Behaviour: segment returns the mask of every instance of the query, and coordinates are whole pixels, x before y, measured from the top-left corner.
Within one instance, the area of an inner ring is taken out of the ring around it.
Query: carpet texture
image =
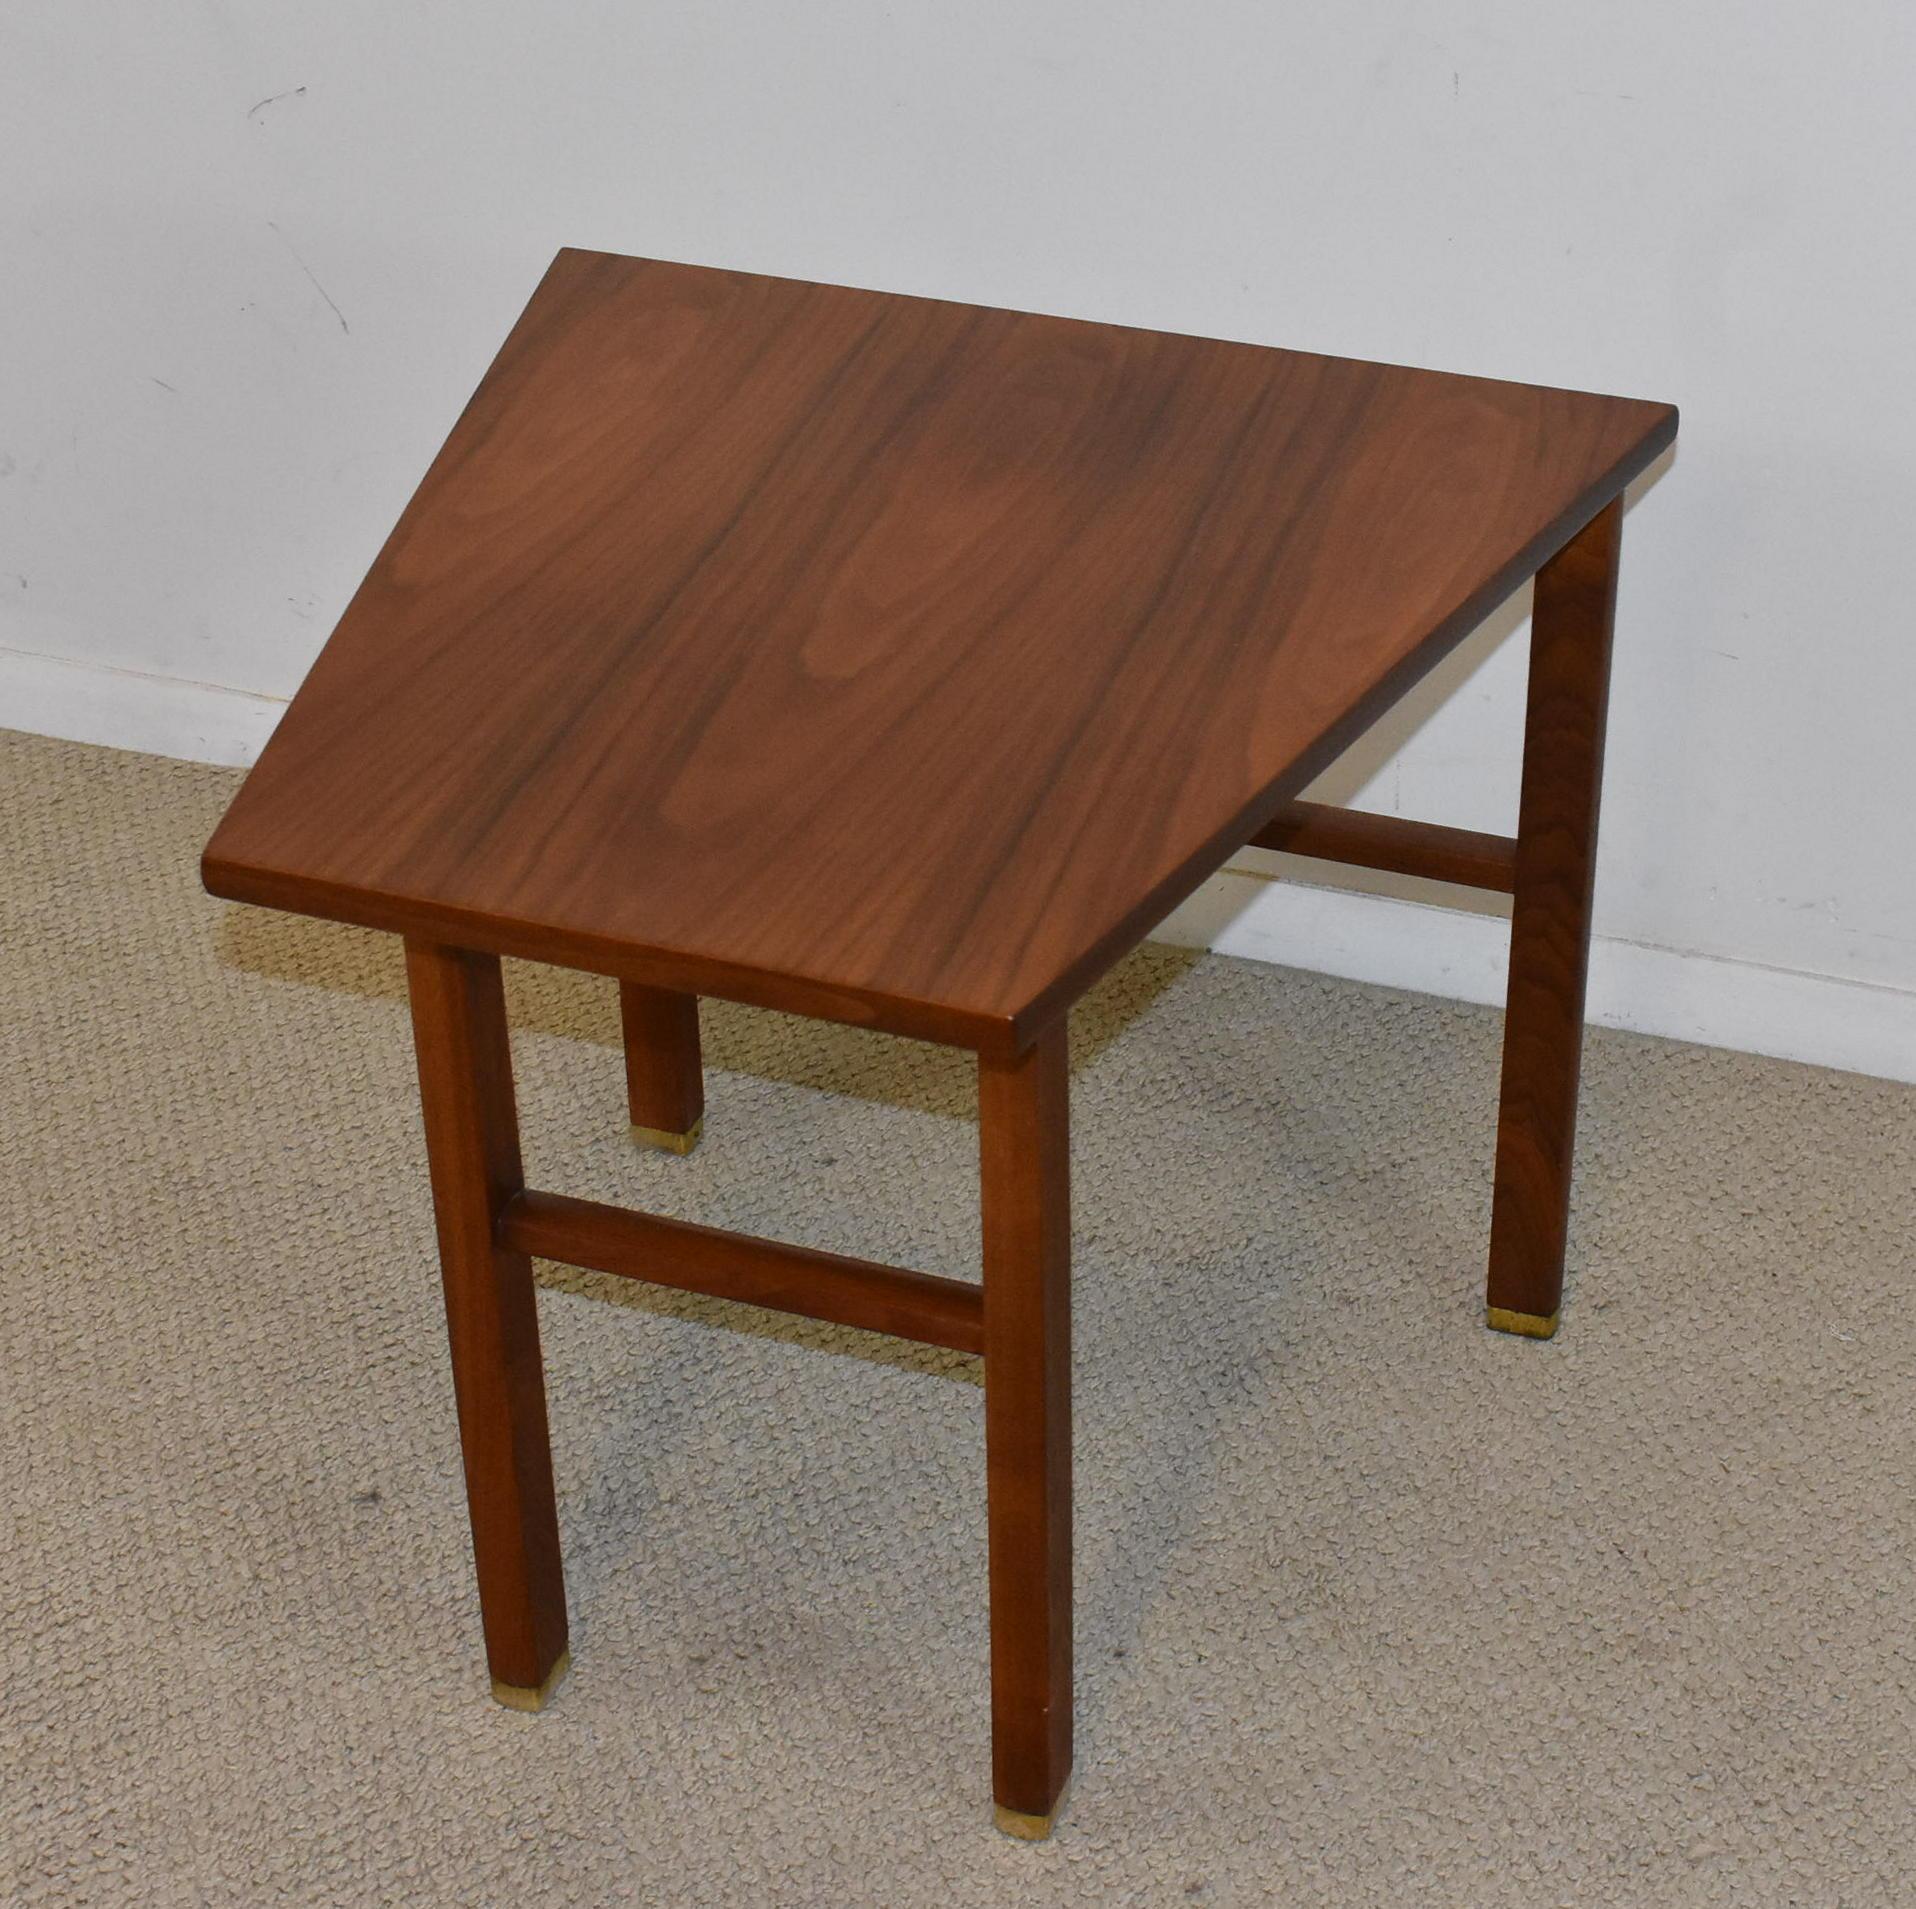
[[[196,854],[237,778],[230,772],[9,735],[0,754],[0,1900],[8,1904],[1027,1904],[1888,1905],[1916,1900],[1915,1318],[1916,1094],[1881,1082],[1603,1032],[1590,1038],[1571,1283],[1561,1338],[1539,1346],[1480,1327],[1499,1017],[1259,965],[1148,948],[1120,968],[1074,1018],[1079,1752],[1066,1814],[1048,1846],[999,1838],[989,1816],[981,1376],[977,1361],[551,1268],[539,1277],[576,1663],[541,1717],[488,1701],[396,942],[212,903],[197,889]],[[536,1184],[971,1277],[977,1248],[974,1083],[962,1056],[712,1003],[707,1140],[683,1162],[626,1143],[612,984],[521,967],[510,974],[529,1172]]]

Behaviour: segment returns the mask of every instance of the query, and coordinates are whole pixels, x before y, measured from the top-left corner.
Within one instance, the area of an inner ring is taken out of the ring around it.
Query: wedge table
[[[567,1624],[530,1257],[536,1255],[983,1354],[994,1788],[1001,1828],[1046,1833],[1071,1767],[1072,1679],[1067,1011],[1093,980],[1234,852],[1250,843],[1511,893],[1512,945],[1487,1294],[1491,1326],[1547,1338],[1559,1317],[1622,490],[1675,436],[1670,406],[570,249],[556,257],[211,841],[203,877],[214,894],[403,935],[488,1661],[500,1700],[536,1708],[567,1665]],[[698,996],[713,995],[973,1049],[979,1075],[984,1263],[976,1285],[637,1213],[523,1185],[499,957],[586,968],[620,982],[632,1123],[642,1139],[683,1152],[701,1129]],[[1497,603],[1537,576],[1519,823],[1510,839],[1314,806],[1296,792]]]

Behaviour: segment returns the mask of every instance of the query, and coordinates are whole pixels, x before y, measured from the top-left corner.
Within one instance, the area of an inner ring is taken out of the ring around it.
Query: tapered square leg
[[[1535,589],[1487,1299],[1487,1322],[1496,1329],[1547,1339],[1558,1328],[1577,1115],[1596,847],[1622,504],[1614,501],[1538,572]]]
[[[628,982],[619,985],[630,1119],[634,1138],[643,1144],[679,1154],[690,1153],[701,1135],[704,1099],[697,996]]]
[[[534,1289],[529,1258],[497,1244],[499,1210],[523,1184],[502,980],[496,957],[408,941],[407,966],[421,1094],[486,1647],[495,1696],[516,1708],[536,1709],[546,1700],[567,1664],[567,1623]]]
[[[1027,1839],[1047,1836],[1070,1770],[1072,1753],[1072,1645],[1069,1134],[1066,1031],[1061,1022],[1014,1061],[980,1060],[983,1273],[994,1794],[999,1828]]]

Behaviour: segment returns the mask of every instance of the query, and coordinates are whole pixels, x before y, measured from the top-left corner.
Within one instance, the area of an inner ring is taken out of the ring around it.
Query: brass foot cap
[[[1050,1837],[1063,1801],[1062,1793],[1048,1813],[1036,1815],[1019,1812],[1002,1805],[994,1805],[995,1827],[1008,1837],[1026,1841],[1043,1841]]]
[[[1549,1339],[1557,1333],[1560,1317],[1560,1309],[1547,1316],[1536,1315],[1489,1305],[1486,1311],[1486,1324],[1492,1330],[1539,1339]]]
[[[570,1654],[569,1650],[563,1652],[543,1681],[536,1687],[517,1686],[496,1678],[492,1679],[491,1690],[493,1698],[504,1706],[524,1712],[538,1712],[544,1708],[570,1667]]]
[[[685,1132],[675,1132],[632,1124],[631,1135],[637,1144],[681,1156],[687,1155],[697,1146],[702,1134],[703,1120],[703,1115]]]

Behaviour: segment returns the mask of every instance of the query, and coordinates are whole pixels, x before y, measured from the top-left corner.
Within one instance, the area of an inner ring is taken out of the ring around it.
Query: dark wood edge
[[[1284,805],[1247,846],[1508,894],[1514,892],[1516,838],[1295,800]]]
[[[1003,1056],[1019,1050],[1011,1019],[930,1003],[835,987],[802,977],[671,953],[493,916],[479,916],[431,902],[297,877],[216,857],[209,848],[200,865],[203,886],[221,899],[396,933],[415,939],[591,972],[646,986],[723,999]]]
[[[985,1349],[982,1289],[969,1283],[547,1192],[523,1191],[511,1198],[500,1213],[499,1243],[523,1253],[671,1288],[741,1302],[975,1354]]]

